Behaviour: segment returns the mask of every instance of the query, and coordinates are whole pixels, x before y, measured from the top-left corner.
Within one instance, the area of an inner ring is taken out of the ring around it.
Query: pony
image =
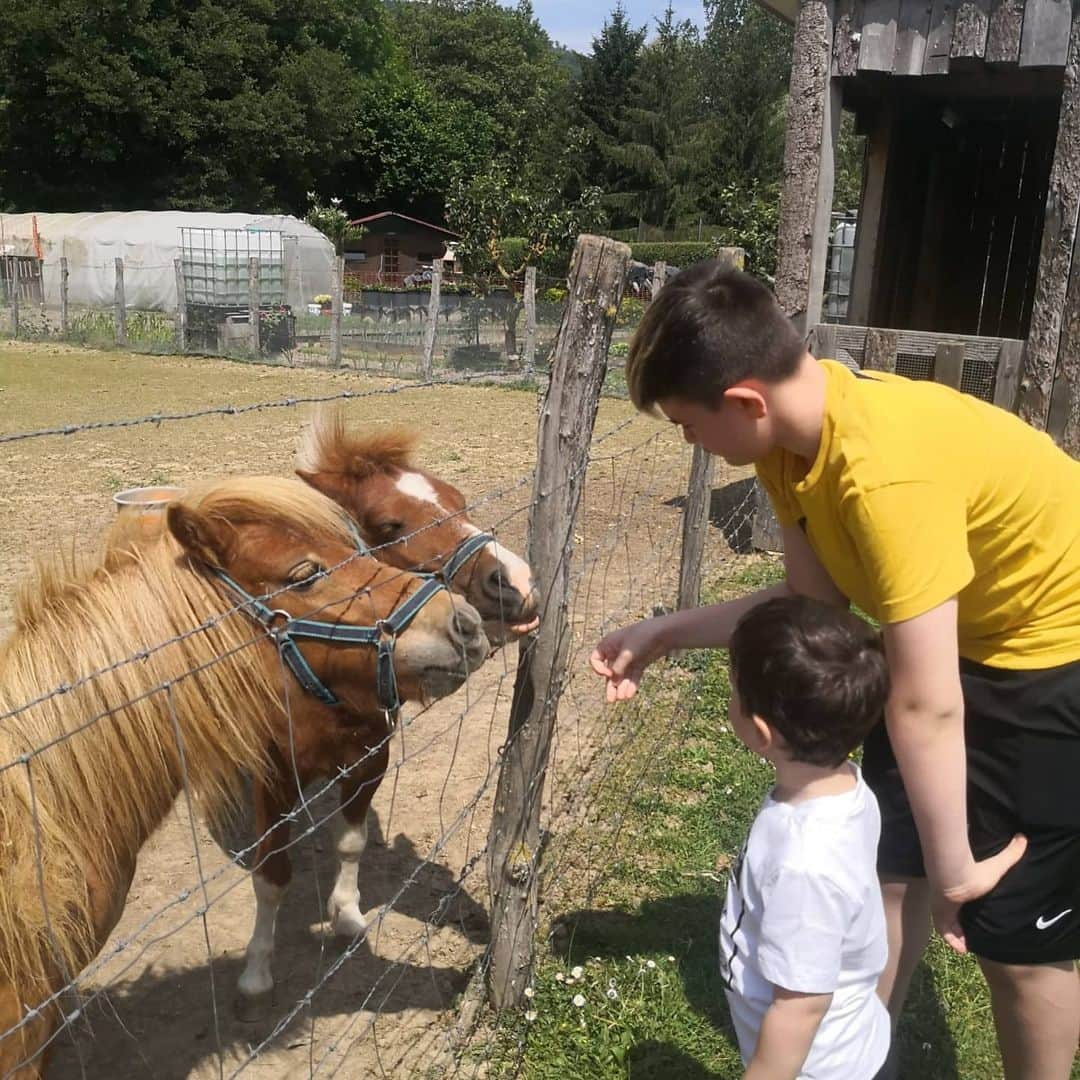
[[[380,688],[391,683],[400,699],[431,700],[456,690],[490,650],[478,612],[429,580],[404,573],[357,552],[354,527],[337,505],[295,478],[239,477],[202,485],[169,506],[165,526],[155,540],[113,546],[96,559],[46,560],[17,596],[15,624],[0,652],[0,1075],[43,1077],[49,1047],[62,1015],[61,992],[96,956],[121,916],[140,848],[169,811],[182,788],[209,819],[225,817],[238,793],[241,770],[266,783],[276,774],[273,748],[327,725],[380,712]]]
[[[464,495],[454,486],[414,465],[417,434],[399,426],[364,435],[347,429],[341,408],[317,410],[300,443],[296,473],[305,482],[332,499],[345,510],[376,557],[397,569],[435,574],[482,615],[485,635],[496,646],[520,637],[538,625],[538,598],[527,563],[469,521]],[[256,917],[238,986],[236,1010],[241,1019],[256,1020],[265,1015],[273,999],[273,952],[277,914],[293,872],[288,852],[289,813],[307,785],[319,777],[345,773],[338,785],[341,822],[336,841],[338,872],[327,903],[327,917],[334,934],[355,939],[368,929],[360,906],[359,863],[367,844],[367,813],[389,763],[388,723],[374,716],[362,734],[355,726],[346,731],[323,729],[324,743],[298,755],[292,747],[275,748],[276,775],[254,782],[255,835],[260,838],[254,854],[253,885],[256,897]]]

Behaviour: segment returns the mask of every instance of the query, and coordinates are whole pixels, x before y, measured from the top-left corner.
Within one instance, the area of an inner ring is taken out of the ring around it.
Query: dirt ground
[[[143,851],[124,916],[102,956],[125,947],[86,978],[81,990],[92,999],[82,1020],[58,1041],[51,1077],[197,1079],[243,1071],[254,1077],[437,1075],[441,1040],[488,932],[483,859],[473,859],[486,840],[498,747],[504,738],[517,648],[498,653],[463,689],[405,725],[395,744],[398,763],[375,797],[369,846],[360,867],[361,902],[376,930],[348,957],[345,942],[328,934],[321,911],[336,872],[332,833],[325,827],[293,848],[294,880],[278,920],[275,1005],[266,1021],[243,1023],[233,1014],[233,997],[255,908],[249,883],[198,823],[194,840],[183,797]],[[12,587],[39,555],[65,544],[92,544],[113,512],[111,494],[126,487],[232,473],[287,473],[310,405],[0,443],[0,634],[10,630]],[[688,453],[671,429],[637,417],[595,449],[584,498],[574,575],[575,691],[563,703],[556,754],[559,775],[571,775],[596,728],[600,697],[581,669],[581,653],[602,630],[673,599]],[[349,372],[274,368],[203,359],[90,352],[61,346],[0,343],[0,433],[393,386]],[[347,414],[354,424],[412,423],[423,432],[420,462],[477,499],[530,475],[535,447],[536,396],[532,391],[476,386],[414,389],[347,402]],[[472,517],[517,551],[524,551],[530,484],[481,504]],[[746,504],[746,480],[717,475],[712,513],[718,523]],[[710,529],[705,561],[712,567],[746,538],[742,529]],[[628,402],[603,400],[595,430],[601,434],[633,415]],[[211,901],[205,923],[201,917],[200,866]],[[336,805],[336,796],[315,806],[325,815]],[[294,1008],[297,1016],[263,1045]]]

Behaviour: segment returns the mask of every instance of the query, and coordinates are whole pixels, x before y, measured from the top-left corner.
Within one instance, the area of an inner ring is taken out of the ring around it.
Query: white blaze
[[[523,597],[528,597],[532,591],[533,585],[529,566],[522,558],[493,540],[487,544],[487,548],[500,565],[504,579]],[[396,483],[397,489],[405,495],[432,504],[440,510],[445,517],[449,517],[449,512],[439,501],[437,493],[428,479],[416,472],[402,472]],[[469,523],[461,520],[461,527],[466,537],[475,535],[482,531]]]

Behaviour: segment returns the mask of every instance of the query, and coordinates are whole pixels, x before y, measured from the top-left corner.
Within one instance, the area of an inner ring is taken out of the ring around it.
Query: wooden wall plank
[[[983,58],[989,27],[990,0],[961,0],[956,11],[952,43],[950,52],[951,58]]]
[[[896,48],[897,21],[899,13],[900,0],[865,0],[864,5],[858,67],[859,71],[892,71]]]
[[[1015,412],[1019,387],[1023,355],[1024,343],[1019,340],[1008,340],[1002,342],[997,359],[993,403],[1010,412]]]
[[[1015,224],[1019,209],[1019,193],[1021,189],[1026,148],[1026,102],[1010,101],[1006,107],[999,171],[985,258],[977,332],[985,336],[1012,336],[1002,329],[1006,302],[1005,291],[1011,259],[1016,242]]]
[[[837,346],[836,330],[834,325],[819,323],[811,331],[807,341],[807,348],[810,353],[819,359],[826,359],[835,358]]]
[[[923,75],[948,74],[955,17],[956,0],[933,0],[923,71]]]
[[[867,138],[867,153],[863,188],[856,232],[848,315],[849,322],[865,326],[869,321],[878,252],[890,148],[894,123],[894,110],[891,100],[883,100]]]
[[[1020,67],[1062,67],[1066,61],[1070,30],[1070,0],[1027,0],[1025,6],[1019,58]]]
[[[899,331],[880,329],[871,327],[867,330],[864,353],[863,365],[864,369],[895,373],[896,363],[899,340]]]
[[[934,381],[958,390],[961,390],[965,346],[962,342],[942,342],[937,345],[935,353],[934,370]]]
[[[985,55],[985,60],[989,63],[1016,63],[1019,57],[1021,36],[1024,18],[1024,0],[993,0],[991,9]]]
[[[857,73],[863,17],[863,0],[838,0],[835,16],[835,27],[832,60],[832,76],[837,77],[850,77]]]
[[[833,35],[833,9],[831,0],[800,0],[788,102],[784,160],[785,181],[781,197],[775,293],[780,304],[805,337],[811,326],[820,321],[833,189],[834,152],[841,122],[841,90],[839,81],[830,78]]]
[[[932,8],[932,0],[901,0],[897,24],[897,32],[893,68],[893,75],[921,75],[924,67]]]
[[[1072,23],[1054,158],[1050,176],[1036,285],[1018,409],[1020,416],[1035,427],[1045,429],[1056,370],[1080,204],[1080,16],[1079,12]]]

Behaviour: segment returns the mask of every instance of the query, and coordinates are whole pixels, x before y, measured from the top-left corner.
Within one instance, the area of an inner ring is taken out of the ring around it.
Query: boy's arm
[[[819,1026],[832,1001],[832,994],[811,994],[792,992],[776,986],[772,1003],[766,1012],[753,1056],[747,1065],[743,1080],[795,1080],[803,1066]]]
[[[965,944],[957,916],[960,905],[988,893],[1022,855],[1027,841],[1018,836],[999,854],[976,864],[967,836],[966,767],[963,700],[960,681],[957,639],[957,601],[955,597],[917,617],[885,626],[883,631],[892,685],[886,716],[889,735],[920,836],[938,930],[953,948],[964,952]]]
[[[593,670],[607,680],[607,701],[627,700],[635,694],[646,666],[674,649],[727,647],[736,623],[752,608],[772,598],[794,594],[804,595],[846,608],[849,602],[834,584],[799,527],[793,526],[783,528],[785,580],[773,586],[725,603],[689,609],[635,623],[617,630],[603,638],[589,658]]]

